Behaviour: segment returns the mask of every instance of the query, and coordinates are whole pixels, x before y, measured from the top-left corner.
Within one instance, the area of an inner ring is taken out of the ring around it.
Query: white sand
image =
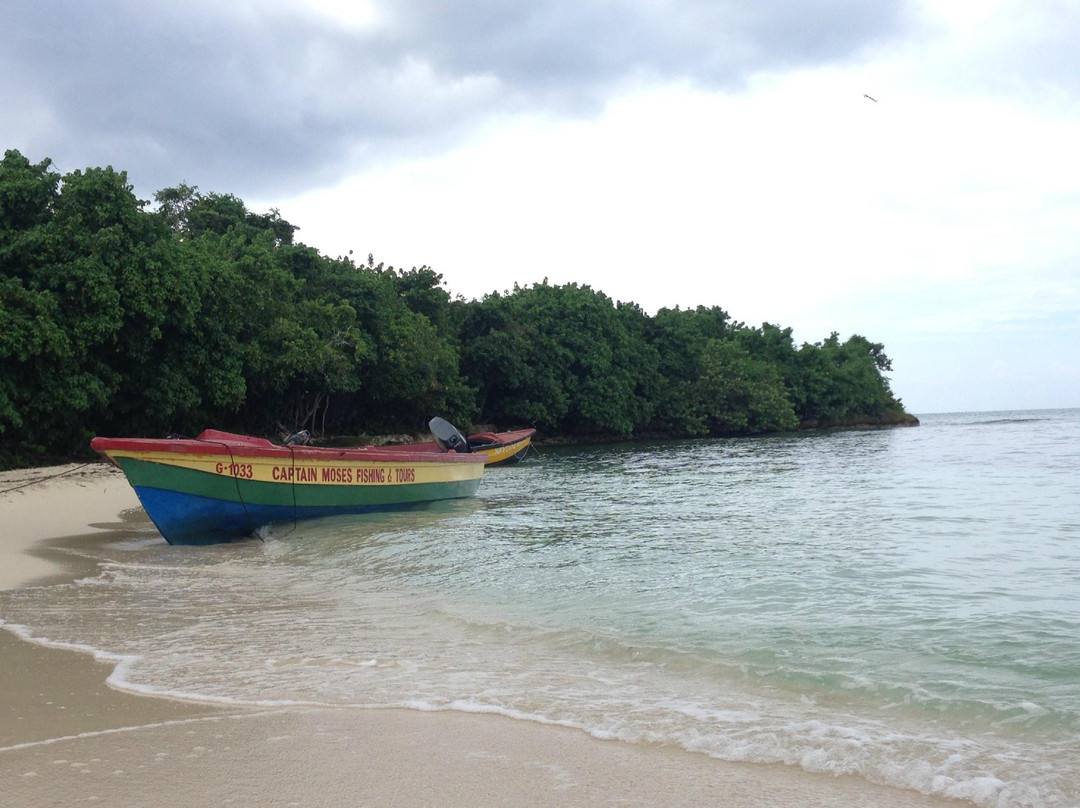
[[[28,552],[45,539],[90,533],[116,522],[123,511],[140,507],[137,497],[120,470],[110,464],[99,462],[26,470],[0,472],[0,589],[14,588],[37,578],[59,572],[61,568],[55,563]]]

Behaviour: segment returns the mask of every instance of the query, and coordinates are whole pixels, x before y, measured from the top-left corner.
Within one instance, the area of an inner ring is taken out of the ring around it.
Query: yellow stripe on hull
[[[272,483],[289,483],[297,485],[404,485],[438,483],[480,479],[483,474],[483,463],[405,462],[374,458],[370,460],[339,460],[280,457],[224,456],[220,453],[209,454],[111,450],[107,454],[115,461],[127,458],[229,478]]]
[[[524,439],[510,444],[488,448],[486,447],[475,450],[477,454],[482,454],[486,456],[485,464],[490,466],[498,463],[507,461],[526,449],[531,443],[531,438]]]

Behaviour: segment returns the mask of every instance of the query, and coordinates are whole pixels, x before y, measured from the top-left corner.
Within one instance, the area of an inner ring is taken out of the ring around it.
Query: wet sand
[[[779,806],[911,808],[962,804],[865,783],[857,778],[809,774],[791,767],[728,763],[674,749],[597,740],[579,731],[490,715],[399,710],[256,708],[186,702],[119,691],[106,683],[114,665],[82,652],[34,644],[9,631],[0,631],[0,806],[326,806],[426,806],[487,808],[497,806]],[[0,590],[67,580],[76,572],[69,556],[48,551],[49,541],[108,529],[139,503],[121,475],[103,464],[0,474]]]

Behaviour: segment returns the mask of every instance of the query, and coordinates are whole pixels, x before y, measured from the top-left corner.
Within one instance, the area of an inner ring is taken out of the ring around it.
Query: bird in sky
[[[875,98],[869,95],[864,93],[863,97],[868,99],[876,103],[879,101]]]

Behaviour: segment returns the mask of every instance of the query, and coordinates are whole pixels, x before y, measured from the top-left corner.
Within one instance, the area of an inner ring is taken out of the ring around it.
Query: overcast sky
[[[449,292],[470,298],[539,281],[582,283],[653,312],[662,307],[721,306],[739,321],[790,326],[799,343],[858,333],[886,345],[894,390],[912,413],[1080,406],[1080,2],[1076,0],[604,0],[369,0],[254,0],[163,2],[144,0],[12,0],[5,4],[0,66],[0,144],[37,161],[49,156],[61,172],[106,164],[125,171],[141,199],[180,183],[239,196],[257,213],[274,208],[299,228],[298,239],[331,256],[353,253],[400,267],[427,265],[444,274]]]

